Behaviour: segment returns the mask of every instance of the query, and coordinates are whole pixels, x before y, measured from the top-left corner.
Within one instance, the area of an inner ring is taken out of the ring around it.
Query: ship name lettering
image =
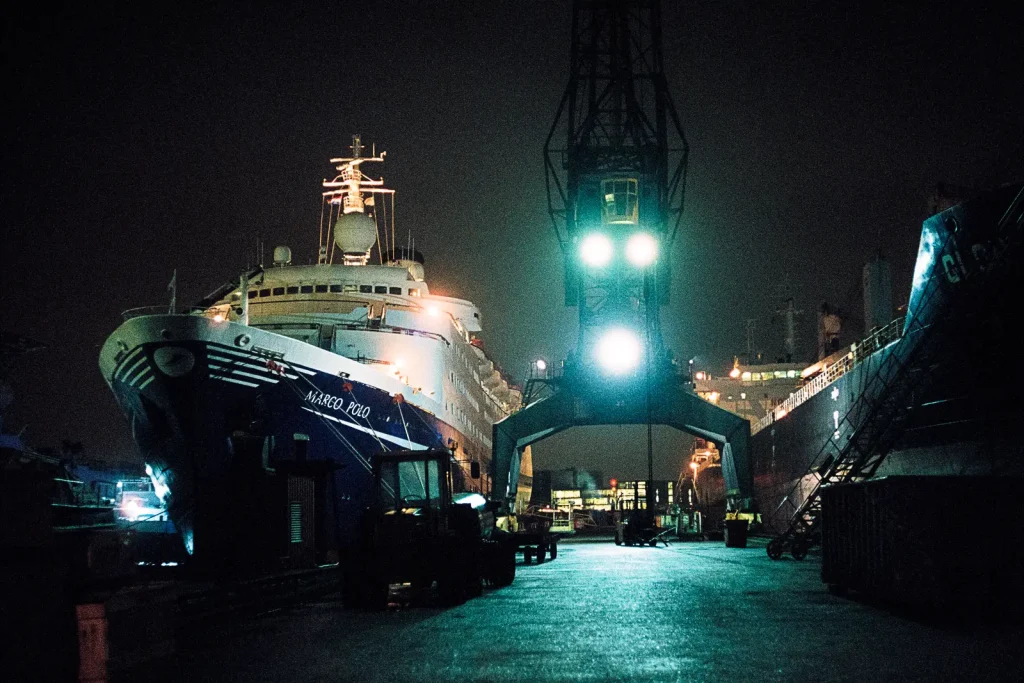
[[[318,405],[336,410],[341,410],[344,406],[344,398],[338,397],[318,391],[310,391],[305,398],[306,401],[314,405]]]

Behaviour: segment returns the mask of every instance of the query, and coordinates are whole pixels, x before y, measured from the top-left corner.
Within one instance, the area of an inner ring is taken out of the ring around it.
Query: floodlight
[[[580,244],[580,256],[585,264],[594,267],[602,267],[606,265],[610,262],[613,251],[612,243],[608,237],[599,233],[593,233],[584,238]]]
[[[625,329],[613,329],[605,334],[599,341],[597,345],[597,358],[600,364],[608,371],[614,374],[623,374],[633,369],[639,362],[641,351],[640,341],[635,333]]]
[[[658,253],[658,244],[656,239],[651,235],[647,233],[637,233],[628,240],[626,247],[626,253],[628,261],[635,266],[640,267],[645,267],[650,265],[657,259]]]

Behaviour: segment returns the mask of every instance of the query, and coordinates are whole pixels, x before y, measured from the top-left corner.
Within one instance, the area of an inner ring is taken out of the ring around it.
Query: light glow
[[[740,377],[741,373],[741,371],[737,368],[735,367],[730,371],[729,376],[734,379]]]
[[[656,239],[651,235],[647,233],[637,233],[628,240],[626,247],[626,252],[627,258],[632,265],[639,267],[645,267],[654,263],[658,255],[658,244]]]
[[[437,306],[429,306],[427,309],[427,313],[431,316],[435,317],[439,315],[440,311]]]
[[[614,374],[622,374],[634,369],[640,360],[641,348],[639,340],[634,332],[624,329],[613,329],[605,334],[597,344],[597,358],[600,364],[608,371]]]
[[[542,371],[542,372],[546,370],[547,366],[546,362],[542,359],[538,359],[535,363],[537,370]]]
[[[223,314],[222,313],[218,313],[213,316],[213,320],[216,322],[223,322],[225,318]]]
[[[612,243],[608,237],[599,233],[594,233],[584,238],[580,244],[580,256],[585,264],[594,267],[602,267],[608,264],[611,260],[613,252]]]

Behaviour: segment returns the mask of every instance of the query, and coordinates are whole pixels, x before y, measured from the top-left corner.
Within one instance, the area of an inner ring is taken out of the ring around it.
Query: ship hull
[[[960,316],[935,327],[928,364],[913,371],[926,374],[913,395],[901,436],[873,475],[879,477],[894,475],[974,475],[1023,476],[1022,451],[1019,436],[1019,398],[1014,395],[1024,378],[1021,368],[1014,362],[1020,342],[1014,332],[1016,312],[1007,312],[998,299],[1001,292],[985,280],[992,275],[990,256],[1001,250],[1011,264],[1019,262],[1021,224],[1019,216],[1007,222],[1004,217],[1021,186],[1004,188],[925,220],[903,337],[863,359],[831,383],[752,434],[751,450],[756,502],[767,526],[781,533],[818,481],[815,471],[861,424],[850,417],[854,404],[865,397],[873,403],[883,389],[874,379],[880,367],[895,356],[909,357],[916,342],[915,334],[932,326],[940,316]],[[948,239],[954,240],[952,254],[939,257],[937,246]]]
[[[461,432],[434,416],[428,399],[363,364],[276,334],[243,325],[194,316],[143,316],[129,320],[111,335],[101,354],[100,366],[131,426],[132,435],[159,488],[166,487],[168,510],[190,553],[204,542],[196,537],[202,501],[212,486],[224,486],[236,472],[271,471],[298,462],[320,465],[330,494],[321,525],[334,546],[343,547],[353,539],[358,518],[371,493],[370,455],[386,450],[439,448],[464,441]],[[470,481],[456,482],[464,489],[475,488]]]

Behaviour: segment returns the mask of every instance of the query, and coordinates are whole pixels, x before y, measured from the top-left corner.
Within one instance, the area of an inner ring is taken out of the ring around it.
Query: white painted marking
[[[140,392],[146,388],[155,378],[155,376],[151,376],[143,382],[138,388]]]
[[[259,375],[234,368],[210,363],[210,367],[215,370],[229,373],[233,375],[239,375],[253,379],[260,380],[273,384],[279,383],[279,379],[264,375]]]
[[[128,386],[133,386],[149,373],[151,373],[152,368],[147,364],[128,382]]]
[[[427,446],[420,444],[384,433],[329,415],[320,412],[307,407],[303,406],[304,410],[311,412],[319,416],[342,424],[346,426],[365,433],[373,435],[379,438],[396,444],[410,450],[428,450]]]
[[[241,385],[255,388],[259,386],[259,384],[241,380],[237,380],[232,378],[216,375],[211,375],[212,378]]]
[[[124,375],[129,366],[136,358],[136,357],[142,350],[142,346],[137,346],[124,358],[114,376],[116,380],[119,375]]]
[[[136,361],[131,367],[121,374],[121,380],[123,381],[137,369],[140,365],[146,361],[145,355],[144,355]]]

